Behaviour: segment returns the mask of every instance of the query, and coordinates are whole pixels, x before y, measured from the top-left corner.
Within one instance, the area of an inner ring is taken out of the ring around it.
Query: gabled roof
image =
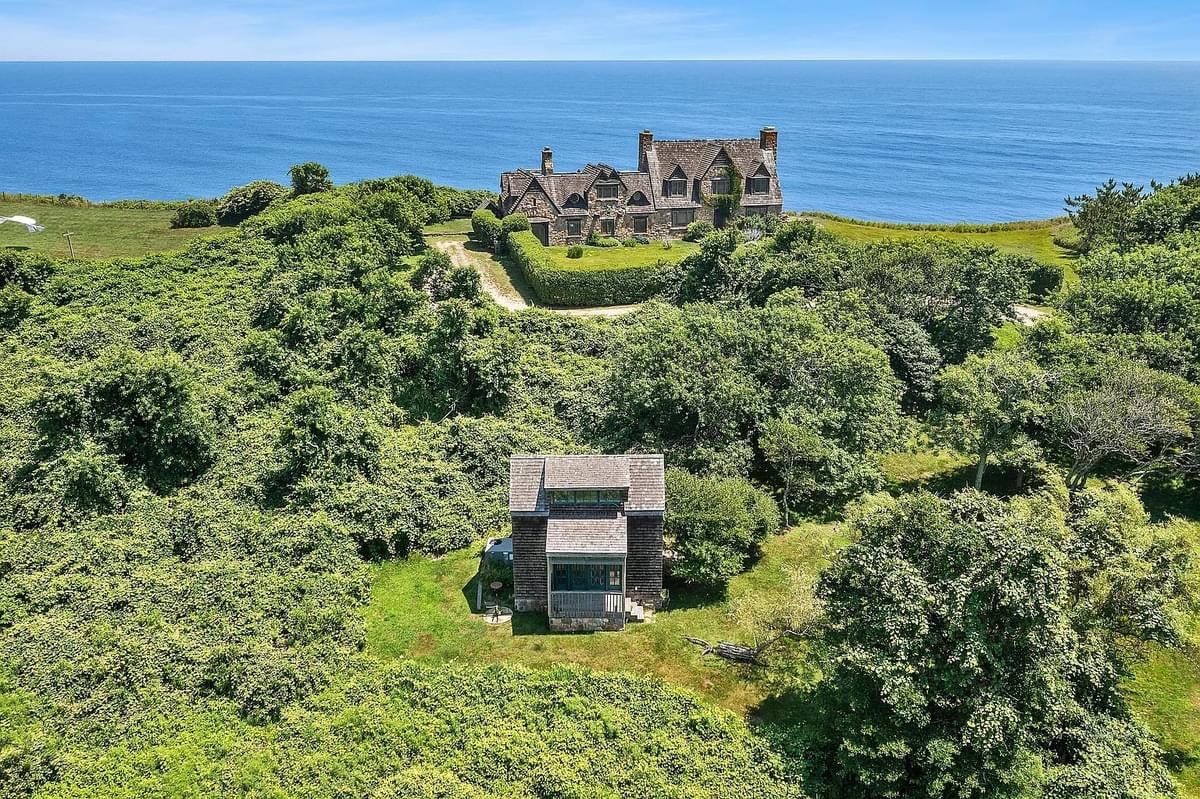
[[[514,514],[547,514],[546,491],[556,489],[628,489],[624,510],[628,513],[661,513],[665,508],[664,462],[662,454],[633,454],[629,455],[587,455],[567,456],[515,455],[510,457],[509,509]]]
[[[715,164],[720,169],[725,158],[744,176],[754,175],[760,168],[765,168],[769,175],[775,176],[775,154],[773,150],[763,150],[757,137],[740,139],[690,140],[653,140],[646,153],[651,185],[661,188],[662,182],[679,170],[691,181],[703,178]],[[659,198],[657,202],[663,207],[690,207],[696,205],[689,192],[688,197]],[[777,181],[772,181],[771,194],[760,197],[763,204],[778,204],[782,202]]]

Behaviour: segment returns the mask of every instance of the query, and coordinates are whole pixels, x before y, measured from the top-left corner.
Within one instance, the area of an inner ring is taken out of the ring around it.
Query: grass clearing
[[[605,247],[583,246],[583,257],[576,259],[567,257],[568,246],[551,246],[544,248],[556,268],[592,270],[621,269],[649,265],[659,261],[676,263],[691,254],[699,250],[699,243],[674,241],[669,249],[665,249],[659,241],[635,247]]]
[[[175,211],[160,208],[138,209],[94,206],[74,207],[27,201],[9,202],[0,202],[0,216],[24,215],[32,217],[47,228],[42,234],[29,234],[23,227],[10,223],[0,225],[0,249],[13,248],[40,253],[57,258],[67,258],[71,252],[63,233],[70,232],[76,257],[91,259],[128,258],[181,249],[194,239],[230,229],[217,227],[198,229],[171,229],[170,224]]]
[[[418,556],[374,565],[372,597],[366,612],[368,651],[383,659],[412,658],[428,662],[517,663],[545,669],[565,663],[609,671],[622,671],[654,676],[693,691],[713,702],[744,715],[774,691],[767,670],[734,665],[711,656],[703,656],[699,648],[682,640],[685,634],[710,640],[749,641],[750,631],[737,629],[728,614],[729,599],[747,592],[771,592],[784,585],[786,567],[820,570],[842,540],[834,525],[802,524],[767,542],[761,559],[748,571],[731,581],[727,596],[704,596],[676,590],[672,595],[671,608],[658,612],[653,623],[629,625],[625,631],[578,634],[550,634],[543,614],[517,614],[511,624],[491,626],[470,610],[475,597],[474,579],[478,563],[478,548],[460,550],[439,559]]]
[[[423,233],[427,235],[468,235],[472,230],[471,218],[458,218],[443,222],[428,225],[423,229]]]
[[[1054,233],[1071,223],[1057,220],[1047,220],[1040,226],[1036,223],[1021,224],[1010,227],[996,226],[992,229],[963,231],[947,228],[869,224],[817,216],[811,218],[822,227],[832,233],[855,241],[870,242],[888,239],[901,241],[936,236],[962,242],[991,245],[1002,251],[1031,257],[1044,262],[1058,264],[1064,268],[1064,280],[1068,285],[1077,279],[1075,254],[1053,243]]]

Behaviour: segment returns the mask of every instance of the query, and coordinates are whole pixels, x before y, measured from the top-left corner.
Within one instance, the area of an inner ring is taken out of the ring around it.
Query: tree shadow
[[[675,610],[697,609],[707,607],[724,602],[727,598],[727,591],[725,587],[707,587],[691,585],[683,582],[669,575],[663,582],[668,594],[668,601],[666,609]]]
[[[23,252],[32,250],[31,246],[21,245],[3,245],[5,246],[0,246],[0,250],[9,251]]]

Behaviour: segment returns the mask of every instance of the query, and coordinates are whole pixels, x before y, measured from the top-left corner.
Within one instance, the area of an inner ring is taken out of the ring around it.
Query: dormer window
[[[770,190],[770,177],[760,177],[756,176],[747,179],[747,193],[752,194],[767,194]]]
[[[688,192],[687,189],[687,179],[681,168],[677,166],[675,169],[664,183],[664,193],[666,197],[686,197]]]
[[[623,489],[577,490],[553,490],[548,493],[551,505],[559,507],[619,506],[624,503],[627,494]]]
[[[597,198],[604,200],[610,200],[619,198],[619,183],[603,183],[596,186],[597,194]]]

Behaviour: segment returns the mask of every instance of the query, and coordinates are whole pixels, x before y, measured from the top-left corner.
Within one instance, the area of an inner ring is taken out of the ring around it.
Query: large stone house
[[[665,492],[663,455],[579,455],[573,456],[517,455],[510,458],[509,504],[512,524],[512,556],[515,608],[519,611],[546,611],[551,629],[561,631],[622,629],[627,619],[644,620],[647,608],[659,608],[662,594]]]
[[[721,227],[726,221],[710,199],[715,195],[729,195],[731,175],[742,183],[740,214],[765,214],[782,212],[782,193],[776,168],[778,132],[766,126],[757,139],[655,140],[650,130],[639,135],[638,164],[636,171],[621,171],[605,164],[590,164],[577,172],[555,173],[551,148],[544,148],[540,170],[519,170],[502,173],[500,183],[499,216],[520,212],[529,218],[533,233],[545,244],[561,245],[583,242],[592,234],[601,236],[667,238],[680,236],[690,222],[703,219]]]

